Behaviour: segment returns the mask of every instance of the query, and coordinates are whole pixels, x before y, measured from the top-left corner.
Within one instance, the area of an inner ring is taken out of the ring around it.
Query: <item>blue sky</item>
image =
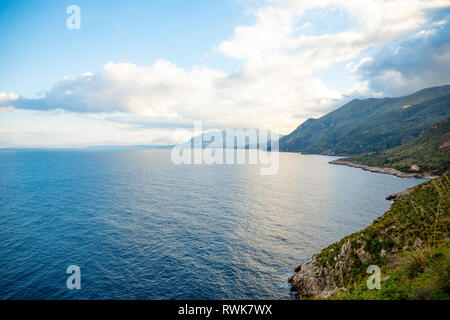
[[[206,128],[258,127],[288,133],[309,117],[319,117],[354,97],[387,96],[403,95],[425,87],[446,84],[450,79],[450,48],[449,39],[450,1],[440,0],[424,1],[334,0],[312,1],[279,0],[111,1],[10,1],[0,0],[0,146],[63,146],[116,145],[167,143],[186,138],[177,129],[192,127],[193,121],[203,121]],[[81,30],[69,30],[66,26],[68,5],[78,5],[81,11]]]
[[[237,66],[235,62],[215,56],[205,59],[201,59],[211,47],[232,36],[234,26],[252,21],[252,17],[245,14],[246,5],[235,1],[217,0],[185,1],[179,0],[157,1],[65,1],[58,0],[42,1],[31,0],[25,1],[13,0],[9,1],[1,0],[0,5],[0,37],[4,50],[0,50],[0,69],[4,75],[0,77],[0,87],[4,91],[19,92],[30,97],[40,91],[49,89],[55,80],[67,75],[74,75],[97,70],[110,61],[131,61],[139,65],[145,65],[158,59],[165,59],[176,62],[180,66],[186,68],[196,65],[211,65],[226,70]],[[80,7],[82,15],[82,26],[80,30],[67,30],[65,21],[69,16],[65,9],[72,4],[76,4]]]

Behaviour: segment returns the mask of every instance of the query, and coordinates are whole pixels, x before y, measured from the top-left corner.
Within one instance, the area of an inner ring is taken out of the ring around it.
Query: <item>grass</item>
[[[410,299],[417,300],[428,299],[437,300],[446,300],[450,299],[450,245],[446,243],[435,248],[429,247],[411,249],[392,258],[397,261],[392,264],[386,264],[381,269],[381,273],[385,280],[381,282],[381,287],[379,290],[375,289],[369,290],[365,281],[361,281],[351,288],[337,294],[333,299],[339,299],[352,300],[356,299],[389,300]]]

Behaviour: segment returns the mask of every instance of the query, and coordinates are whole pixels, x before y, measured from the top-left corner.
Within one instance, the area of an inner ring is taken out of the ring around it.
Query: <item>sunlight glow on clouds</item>
[[[386,46],[372,57],[364,57],[359,62],[351,71],[363,80],[367,80],[371,89],[380,91],[387,95],[397,95],[406,94],[412,91],[419,90],[426,86],[436,86],[448,83],[450,76],[450,27],[447,21],[443,20],[417,32],[392,44]]]
[[[250,13],[256,18],[253,25],[236,26],[233,37],[224,40],[212,49],[212,53],[239,60],[242,65],[236,70],[228,73],[215,69],[195,66],[186,70],[167,60],[159,60],[147,66],[138,66],[131,62],[123,63],[108,62],[100,71],[62,78],[41,98],[26,98],[14,93],[0,93],[0,128],[8,132],[24,130],[20,125],[5,127],[6,122],[21,118],[11,108],[43,111],[40,117],[55,117],[51,110],[58,110],[63,122],[72,121],[71,126],[51,131],[37,131],[29,134],[42,137],[41,144],[30,138],[2,138],[0,144],[19,145],[45,144],[52,140],[52,134],[59,135],[57,144],[77,144],[71,130],[78,127],[88,133],[79,137],[78,144],[111,143],[147,144],[159,137],[170,136],[170,129],[191,127],[193,120],[203,120],[207,127],[224,128],[260,128],[276,130],[284,134],[288,133],[309,117],[319,117],[353,96],[373,96],[406,94],[423,87],[448,83],[450,79],[450,37],[448,24],[450,1],[439,0],[431,1],[376,1],[335,0],[315,1],[274,0]],[[346,12],[356,22],[342,31],[327,25],[328,32],[313,32],[318,26],[306,20],[310,10]],[[344,93],[336,90],[317,75],[318,71],[325,70],[338,63],[343,63],[342,76],[353,76],[354,81]],[[21,111],[23,122],[30,121],[31,117],[23,114],[37,111]]]

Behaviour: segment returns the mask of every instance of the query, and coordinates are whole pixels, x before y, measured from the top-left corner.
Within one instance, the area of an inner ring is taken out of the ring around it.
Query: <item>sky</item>
[[[71,147],[121,145],[156,145],[171,144],[188,138],[195,121],[202,121],[204,129],[255,128],[275,130],[283,134],[289,133],[308,118],[322,116],[354,98],[397,96],[405,95],[426,87],[448,84],[450,80],[450,0],[365,0],[238,0],[96,1],[56,0],[42,1],[0,0],[0,147]],[[67,23],[73,16],[66,8],[75,4],[80,10],[80,28],[68,28]]]

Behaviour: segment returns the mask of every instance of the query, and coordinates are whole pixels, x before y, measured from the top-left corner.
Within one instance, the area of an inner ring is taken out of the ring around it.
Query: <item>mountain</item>
[[[300,297],[309,297],[339,299],[450,299],[450,243],[449,239],[450,217],[450,178],[448,172],[439,177],[416,186],[403,192],[401,196],[396,196],[395,201],[389,210],[365,229],[350,235],[324,249],[310,260],[299,265],[289,280],[292,290],[297,291]],[[370,290],[367,285],[370,267],[374,271],[378,267],[381,282],[378,290]]]
[[[434,124],[450,116],[450,84],[421,90],[408,96],[393,98],[383,98],[355,99],[319,119],[309,119],[299,126],[296,130],[280,139],[280,151],[299,152],[313,154],[344,155],[354,155],[366,152],[376,152],[400,145],[415,138],[423,131],[429,128]]]
[[[429,129],[424,131],[415,139],[402,145],[385,150],[381,152],[367,153],[344,159],[339,160],[340,163],[361,164],[372,167],[393,168],[405,173],[414,173],[430,175],[438,175],[450,170],[450,117],[434,125]]]
[[[220,130],[213,130],[207,131],[190,139],[182,145],[188,148],[192,147],[197,148],[231,148],[235,147],[240,149],[244,148],[249,149],[256,149],[258,145],[258,134],[266,134],[267,142],[270,142],[272,131],[268,130],[264,131],[260,131],[259,129],[232,129],[228,136],[226,130],[218,131]],[[279,137],[283,136],[273,131],[274,136]],[[264,149],[265,144],[259,146]]]

